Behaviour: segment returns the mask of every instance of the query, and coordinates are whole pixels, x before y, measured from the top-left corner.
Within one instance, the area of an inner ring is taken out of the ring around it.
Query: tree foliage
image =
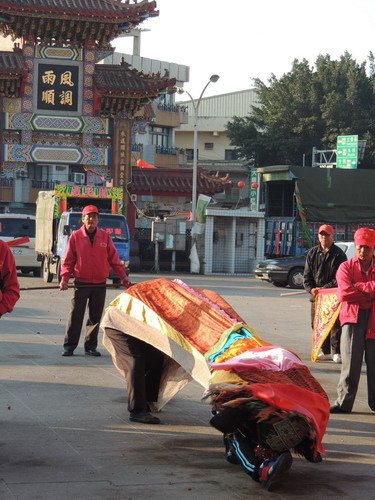
[[[235,117],[227,124],[227,132],[232,145],[236,146],[240,155],[256,166],[282,164],[300,165],[305,154],[306,164],[311,164],[312,148],[325,149],[336,149],[337,135],[349,135],[356,134],[367,141],[365,157],[361,166],[375,167],[375,66],[373,54],[369,54],[368,69],[366,62],[358,64],[347,51],[337,60],[332,60],[329,55],[319,55],[314,66],[310,66],[307,60],[294,61],[290,72],[277,79],[273,74],[267,84],[258,79],[253,80],[259,105],[252,107],[252,113],[245,117]]]

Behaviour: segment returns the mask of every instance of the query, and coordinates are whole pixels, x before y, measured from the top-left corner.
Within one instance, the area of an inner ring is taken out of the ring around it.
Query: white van
[[[37,261],[37,257],[35,251],[35,217],[34,215],[6,213],[4,214],[0,214],[0,239],[6,242],[13,241],[16,245],[10,247],[15,259],[17,269],[18,269],[23,273],[33,272],[34,276],[40,276],[41,270],[41,263]],[[17,245],[17,240],[21,241]],[[24,241],[21,240],[23,237]]]

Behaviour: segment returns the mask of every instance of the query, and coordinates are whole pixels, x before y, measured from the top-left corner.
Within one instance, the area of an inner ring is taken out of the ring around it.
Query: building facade
[[[210,172],[217,172],[224,177],[227,173],[232,181],[231,189],[216,198],[223,206],[232,207],[249,206],[251,184],[249,165],[237,157],[235,147],[231,145],[226,132],[227,123],[235,116],[243,117],[251,113],[251,106],[256,104],[256,94],[254,89],[246,90],[202,98],[198,110],[198,166]],[[191,100],[178,101],[178,105],[186,106],[189,118],[187,124],[182,124],[180,128],[176,130],[176,146],[186,152],[187,166],[191,166],[193,159],[193,145],[194,123],[195,118],[194,107]],[[245,183],[243,187],[238,187],[238,182]],[[198,104],[195,99],[194,104]]]
[[[52,190],[57,185],[66,185],[92,203],[113,187],[123,189],[119,208],[127,215],[131,232],[145,229],[145,241],[149,244],[152,219],[182,212],[190,213],[192,190],[192,169],[180,170],[184,162],[179,149],[175,147],[175,130],[187,117],[186,108],[175,105],[176,83],[181,84],[188,80],[188,67],[139,58],[134,55],[114,55],[111,41],[132,31],[145,19],[159,15],[154,1],[131,2],[90,0],[45,0],[41,3],[30,0],[4,0],[0,5],[0,34],[5,37],[0,56],[0,210],[35,214],[35,204],[39,190]],[[228,181],[202,172],[198,177],[198,193],[211,195],[223,191]]]
[[[153,101],[149,107],[149,121],[139,123],[133,129],[133,145],[134,159],[140,158],[160,168],[178,168],[185,164],[185,157],[175,143],[175,130],[188,120],[187,107],[175,104],[175,93],[166,92]],[[189,67],[184,65],[142,57],[139,55],[114,52],[103,60],[108,64],[118,64],[123,60],[133,68],[145,74],[157,73],[162,74],[168,73],[169,77],[175,79],[177,89],[189,80]],[[141,36],[140,32],[135,32],[139,41]]]
[[[89,5],[82,0],[72,3],[67,0],[48,0],[38,3],[28,0],[9,0],[0,4],[0,31],[3,36],[23,42],[15,43],[13,50],[0,51],[1,175],[0,205],[5,209],[33,212],[38,191],[42,189],[52,189],[56,183],[70,183],[76,185],[98,186],[105,189],[108,182],[124,189],[123,210],[128,214],[131,206],[132,173],[132,143],[133,129],[150,119],[149,104],[159,96],[174,92],[176,81],[167,74],[153,73],[146,75],[132,68],[123,59],[117,64],[98,64],[104,57],[113,52],[110,42],[145,19],[157,16],[156,2],[123,3],[118,0],[108,2],[94,1]],[[97,190],[87,189],[88,197],[95,194]]]

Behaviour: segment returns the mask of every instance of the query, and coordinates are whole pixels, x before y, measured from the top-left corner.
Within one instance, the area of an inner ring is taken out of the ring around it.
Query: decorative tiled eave
[[[94,110],[95,114],[106,115],[114,115],[120,113],[126,113],[127,117],[132,117],[147,103],[155,99],[165,92],[174,92],[176,80],[170,79],[167,72],[163,77],[159,74],[146,75],[131,68],[126,62],[122,61],[121,65],[96,65],[93,77],[95,90],[95,97]]]
[[[103,49],[107,48],[112,40],[137,26],[149,17],[154,17],[160,14],[156,10],[156,2],[143,1],[138,3],[123,3],[119,0],[0,0],[0,31],[6,36],[10,36],[14,39],[21,38],[36,41],[42,44],[57,45],[63,44],[78,47],[82,47],[90,43],[95,43],[98,48]]]
[[[191,195],[192,191],[192,170],[170,169],[149,169],[145,170],[136,168],[133,168],[132,175],[132,180],[130,186],[130,192],[140,194],[161,194],[165,196],[172,195]],[[198,169],[197,184],[198,193],[202,194],[211,195],[222,192],[227,188],[231,186],[232,182],[226,177],[222,178],[212,175],[201,169]]]
[[[94,113],[103,116],[111,116],[116,115],[120,113],[124,113],[128,116],[133,116],[149,99],[134,98],[134,96],[127,96],[126,94],[116,95],[112,94],[104,95],[99,93],[95,95],[99,103],[97,107],[94,107]]]
[[[19,97],[22,95],[24,83],[27,73],[26,65],[20,50],[16,49],[14,52],[6,51],[0,51],[0,96],[5,97]]]

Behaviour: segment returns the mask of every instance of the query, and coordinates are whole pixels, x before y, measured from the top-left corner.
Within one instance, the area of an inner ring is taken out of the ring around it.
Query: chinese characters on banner
[[[250,210],[253,211],[257,211],[258,209],[258,175],[255,169],[251,169],[250,180]]]
[[[120,131],[119,146],[119,186],[123,186],[125,182],[125,178],[126,158],[126,133],[125,129]]]
[[[37,108],[45,110],[70,111],[78,111],[79,70],[79,66],[67,65],[39,64],[38,69],[38,85]]]
[[[55,184],[55,196],[58,198],[74,197],[105,198],[109,198],[118,201],[122,200],[123,194],[122,188],[113,188],[94,186],[84,186],[60,184]]]

